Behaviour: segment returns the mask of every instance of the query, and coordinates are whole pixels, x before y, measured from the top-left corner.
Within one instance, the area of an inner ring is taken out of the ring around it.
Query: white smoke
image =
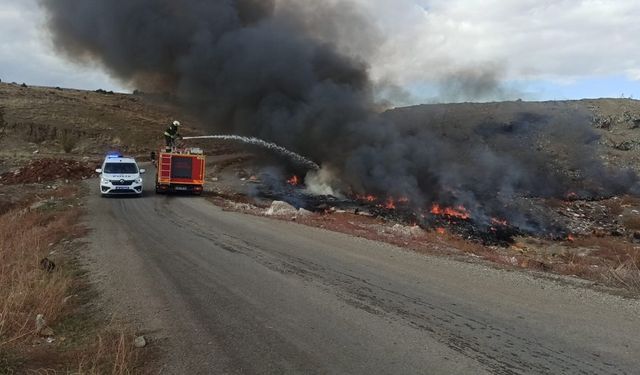
[[[305,179],[306,190],[310,193],[316,195],[329,195],[341,198],[344,195],[335,187],[336,177],[330,168],[322,167],[321,169],[308,172]]]

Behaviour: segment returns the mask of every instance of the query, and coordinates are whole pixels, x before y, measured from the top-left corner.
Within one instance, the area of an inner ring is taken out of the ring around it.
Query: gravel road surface
[[[223,211],[199,197],[155,196],[149,186],[143,199],[99,198],[97,182],[92,180],[87,223],[92,229],[85,259],[95,283],[115,313],[133,321],[163,352],[162,374],[260,373],[353,374],[637,374],[640,368],[640,305],[637,301],[619,298],[567,283],[536,278],[528,274],[491,269],[481,265],[416,254],[395,247],[293,223]]]

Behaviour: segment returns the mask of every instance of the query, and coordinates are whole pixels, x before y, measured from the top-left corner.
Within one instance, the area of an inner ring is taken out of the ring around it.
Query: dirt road
[[[89,204],[88,224],[93,228],[86,258],[98,285],[115,311],[135,320],[156,345],[166,348],[167,363],[161,373],[237,373],[472,374],[490,373],[505,374],[546,373],[559,374],[633,374],[640,368],[640,303],[553,281],[543,280],[528,275],[410,253],[394,247],[291,223],[222,211],[200,198],[155,196],[150,189],[143,199],[100,199],[93,180]]]

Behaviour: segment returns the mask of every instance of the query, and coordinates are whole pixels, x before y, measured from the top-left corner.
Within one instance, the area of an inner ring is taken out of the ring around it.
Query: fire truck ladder
[[[160,182],[167,182],[171,180],[171,171],[172,155],[170,154],[162,154],[160,158],[158,167],[159,167],[159,177]]]

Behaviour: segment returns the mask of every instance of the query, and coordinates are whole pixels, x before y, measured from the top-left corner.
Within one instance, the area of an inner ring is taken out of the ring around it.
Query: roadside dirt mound
[[[0,184],[23,184],[34,183],[58,180],[58,179],[77,180],[86,179],[95,175],[95,162],[47,158],[35,160],[15,171],[5,173],[0,176]]]

